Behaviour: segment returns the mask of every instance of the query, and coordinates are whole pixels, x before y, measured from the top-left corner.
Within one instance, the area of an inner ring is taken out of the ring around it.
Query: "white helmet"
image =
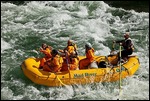
[[[92,46],[88,41],[85,45],[85,47],[90,48],[92,48]]]

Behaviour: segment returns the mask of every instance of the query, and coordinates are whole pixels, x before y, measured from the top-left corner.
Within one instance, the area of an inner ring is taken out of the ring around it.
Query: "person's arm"
[[[115,43],[122,43],[126,40],[115,40]]]
[[[92,49],[88,51],[88,55],[89,55],[88,57],[92,63],[93,59],[94,61],[94,49],[93,51]]]
[[[59,49],[58,51],[62,53],[64,53],[64,50]]]
[[[40,52],[43,52],[45,54],[49,54],[50,52],[50,51],[47,47],[46,50],[41,49]]]
[[[76,55],[78,55],[77,49],[77,45],[75,43],[74,47]]]

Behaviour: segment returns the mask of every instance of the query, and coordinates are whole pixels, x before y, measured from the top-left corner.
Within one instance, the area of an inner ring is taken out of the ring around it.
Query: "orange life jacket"
[[[52,50],[51,49],[47,47],[46,49],[41,50],[39,51],[44,53],[46,58],[51,58],[52,57],[51,52]]]
[[[86,59],[87,57],[90,61],[91,62],[95,61],[94,60],[94,49],[92,48],[90,49],[86,52]]]
[[[74,70],[78,69],[78,65],[79,61],[77,58],[69,58],[68,61],[68,65],[66,61],[67,61],[65,58],[65,60],[62,67],[61,71],[67,71],[69,67],[69,70]]]
[[[57,56],[51,58],[51,60],[47,62],[47,64],[51,70],[51,71],[56,72],[60,71],[60,70],[62,66],[63,61],[62,57],[58,56],[60,55],[55,55]]]

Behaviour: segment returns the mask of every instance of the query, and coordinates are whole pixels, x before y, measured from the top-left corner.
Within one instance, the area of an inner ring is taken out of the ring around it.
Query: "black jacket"
[[[122,43],[123,48],[127,50],[132,49],[133,49],[133,44],[130,38],[122,40],[115,41],[117,42],[115,43]]]

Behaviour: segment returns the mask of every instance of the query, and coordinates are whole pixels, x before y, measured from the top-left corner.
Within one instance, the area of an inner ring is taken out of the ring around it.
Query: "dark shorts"
[[[127,57],[127,56],[132,54],[134,52],[131,50],[122,50],[121,52],[121,56],[122,58]]]

